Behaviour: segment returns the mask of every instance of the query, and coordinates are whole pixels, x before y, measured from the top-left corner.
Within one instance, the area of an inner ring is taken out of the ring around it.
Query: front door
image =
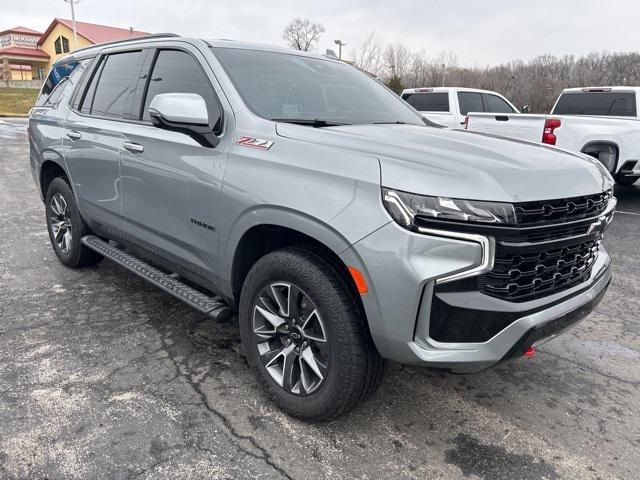
[[[140,124],[127,124],[124,133],[124,146],[121,156],[121,172],[123,195],[123,216],[127,232],[134,236],[140,245],[198,277],[215,283],[215,272],[217,267],[219,198],[229,145],[223,141],[214,148],[202,146],[188,135],[156,128],[150,122],[148,107],[154,96],[161,93],[195,93],[201,95],[207,104],[210,119],[219,117],[220,105],[216,94],[195,52],[178,49],[162,49],[154,52],[151,74],[146,82],[146,93],[140,107]],[[217,125],[209,125],[213,131]]]

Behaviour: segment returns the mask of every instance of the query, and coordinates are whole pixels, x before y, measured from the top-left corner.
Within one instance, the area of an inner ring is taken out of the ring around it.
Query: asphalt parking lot
[[[488,479],[639,478],[640,467],[640,272],[640,187],[618,188],[619,207],[605,243],[615,262],[614,279],[607,295],[597,310],[570,332],[540,348],[534,358],[518,360],[478,374],[463,376],[390,364],[378,395],[347,417],[323,426],[300,423],[277,410],[264,396],[239,351],[239,337],[235,323],[216,324],[108,261],[86,270],[70,270],[59,264],[48,242],[43,207],[30,174],[25,120],[0,120],[0,478],[371,478],[483,478]]]

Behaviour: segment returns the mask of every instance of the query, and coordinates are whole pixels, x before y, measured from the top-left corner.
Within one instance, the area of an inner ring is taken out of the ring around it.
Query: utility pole
[[[339,46],[339,52],[338,57],[340,61],[341,59],[341,57],[342,47],[348,45],[340,40],[334,40],[334,43]]]
[[[74,5],[80,2],[82,0],[64,0],[65,2],[70,4],[71,9],[72,23],[73,28],[74,46],[74,50],[78,49],[77,36],[77,32],[75,14]]]
[[[446,77],[447,66],[446,64],[442,64],[443,70],[442,87],[446,86],[445,85],[445,81]]]

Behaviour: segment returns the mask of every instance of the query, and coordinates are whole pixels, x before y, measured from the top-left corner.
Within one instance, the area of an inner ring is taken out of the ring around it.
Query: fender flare
[[[232,281],[234,266],[236,262],[237,248],[245,236],[252,228],[260,226],[273,226],[287,228],[311,237],[324,245],[337,256],[353,244],[326,222],[296,210],[278,206],[268,205],[253,207],[243,212],[231,227],[229,233],[221,243],[220,267],[218,273],[218,283],[226,296],[233,297]]]

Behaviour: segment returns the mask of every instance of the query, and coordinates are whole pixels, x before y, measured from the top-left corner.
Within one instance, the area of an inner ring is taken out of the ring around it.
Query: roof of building
[[[5,31],[0,31],[0,35],[6,34],[9,33],[15,33],[31,35],[36,35],[41,36],[43,32],[41,32],[24,27],[20,26],[17,26],[12,28],[4,30]]]
[[[41,50],[33,48],[10,47],[0,49],[0,56],[28,57],[33,57],[45,59],[49,59],[50,57],[47,53]]]
[[[77,34],[83,37],[93,43],[101,43],[130,38],[134,38],[148,35],[148,33],[131,29],[126,29],[76,21],[76,28]],[[73,30],[73,22],[67,19],[55,18],[41,37],[37,44],[41,44],[44,40],[58,23],[62,24]]]

